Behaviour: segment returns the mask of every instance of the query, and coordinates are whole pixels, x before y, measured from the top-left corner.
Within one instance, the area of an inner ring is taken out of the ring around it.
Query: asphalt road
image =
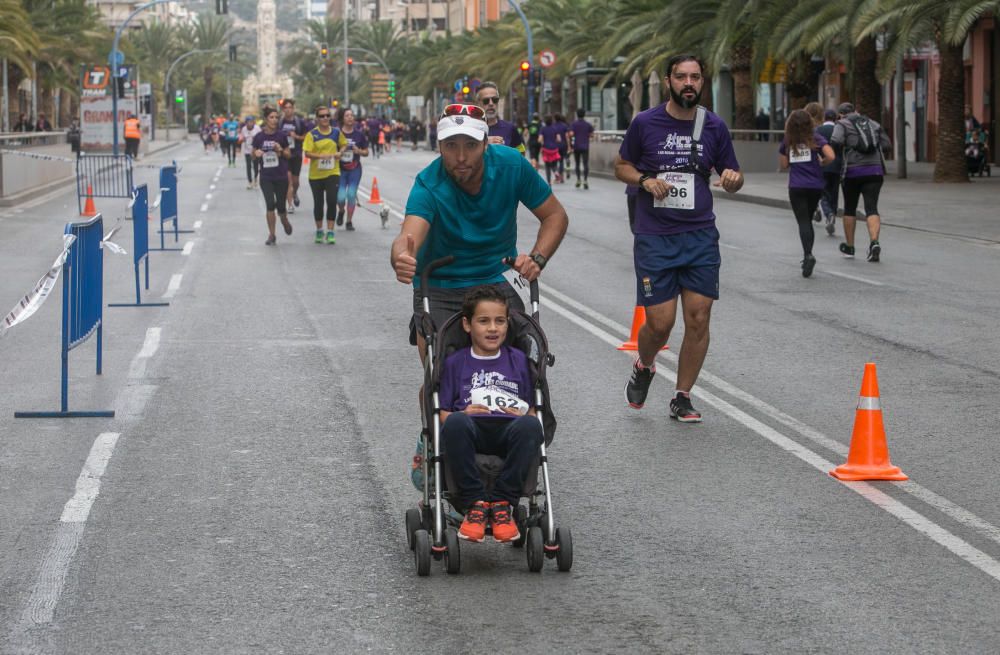
[[[105,308],[104,376],[95,377],[93,342],[70,353],[70,408],[118,410],[116,419],[14,420],[13,411],[58,407],[59,291],[35,316],[0,339],[0,653],[351,653],[355,652],[758,653],[993,653],[1000,649],[1000,505],[996,501],[1000,294],[997,250],[971,240],[886,228],[882,264],[840,258],[834,239],[818,234],[814,278],[801,278],[796,226],[790,212],[721,200],[716,205],[723,242],[722,297],[713,310],[711,349],[694,399],[705,423],[683,426],[667,418],[674,350],[664,354],[645,410],[629,410],[621,396],[631,359],[613,347],[627,336],[634,300],[631,247],[620,184],[593,178],[589,192],[560,184],[556,191],[571,216],[570,233],[543,276],[542,320],[557,360],[549,378],[560,427],[550,452],[556,519],[575,533],[573,572],[528,573],[523,551],[493,544],[462,545],[463,573],[417,578],[404,535],[402,513],[418,500],[407,474],[420,425],[415,400],[422,373],[406,337],[411,291],[396,281],[386,261],[399,216],[383,231],[375,213],[358,209],[355,233],[339,232],[336,246],[312,244],[311,200],[304,189],[293,235],[266,249],[262,197],[216,155],[191,145],[160,155],[180,160],[181,227],[201,221],[187,252],[152,253],[151,301],[168,295],[169,308]],[[0,210],[0,312],[13,305],[49,266],[60,248],[62,225],[76,214],[75,198],[67,189],[25,208]],[[892,460],[912,477],[909,483],[840,483],[825,472],[845,460],[863,366],[876,361]],[[414,176],[432,155],[408,151],[365,163],[365,189],[376,174],[382,196],[401,211]],[[132,294],[131,258],[107,254],[105,300],[126,302]],[[93,503],[83,520],[67,521],[64,506],[81,489]],[[537,223],[526,210],[520,218],[521,245],[530,248]],[[92,449],[108,458],[104,473],[84,467]],[[97,201],[110,220],[125,213],[122,201]],[[118,242],[131,251],[129,224]],[[152,168],[138,176],[155,187]]]

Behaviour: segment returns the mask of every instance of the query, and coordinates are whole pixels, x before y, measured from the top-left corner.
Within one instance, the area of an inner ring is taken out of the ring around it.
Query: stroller
[[[967,174],[971,177],[977,175],[982,178],[984,171],[988,177],[991,176],[989,161],[988,133],[984,130],[977,129],[971,134],[967,135],[965,151],[966,166]]]
[[[452,315],[438,331],[431,317],[429,297],[422,295],[423,311],[418,328],[427,345],[425,362],[422,441],[423,497],[418,507],[406,510],[405,521],[408,546],[413,551],[417,575],[429,576],[432,558],[443,561],[448,574],[460,572],[460,542],[457,529],[463,519],[460,513],[464,508],[454,507],[448,488],[454,488],[454,480],[440,453],[440,435],[441,431],[439,391],[442,364],[451,353],[469,345],[469,338],[462,327],[461,314]],[[520,502],[514,509],[514,517],[521,535],[512,545],[526,550],[528,569],[533,572],[540,572],[546,558],[555,559],[559,571],[570,571],[573,561],[572,536],[569,528],[555,526],[546,452],[555,432],[556,422],[551,410],[545,372],[554,362],[554,356],[549,353],[547,340],[538,322],[538,283],[534,280],[530,286],[532,313],[511,312],[505,344],[522,351],[527,357],[534,389],[534,409],[543,426],[544,438],[538,454],[528,472],[520,497],[528,499],[527,507]],[[484,485],[490,490],[503,467],[503,459],[492,455],[476,454],[476,460]],[[422,273],[422,290],[428,289],[430,273],[453,262],[455,257],[449,256],[429,263]]]

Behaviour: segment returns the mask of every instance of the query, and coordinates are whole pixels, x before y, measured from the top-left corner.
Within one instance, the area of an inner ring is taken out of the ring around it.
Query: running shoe
[[[582,184],[582,182],[578,179],[575,185],[576,188],[581,188]]]
[[[825,227],[826,231],[829,236],[834,236],[835,231],[836,227],[836,218],[834,214],[829,214],[831,215],[826,216],[825,223]]]
[[[269,236],[267,240],[265,241],[265,245],[270,246],[271,246],[275,245],[276,241],[276,237],[272,235],[273,236]]]
[[[669,410],[670,416],[680,422],[686,423],[701,422],[703,417],[698,411],[694,409],[689,396],[679,391],[674,398],[670,400]]]
[[[842,242],[839,246],[840,252],[847,258],[854,258],[855,254],[855,247],[847,245],[847,244]]]
[[[648,368],[639,368],[639,359],[637,356],[630,378],[625,387],[625,394],[627,402],[633,409],[641,409],[644,405],[651,382],[655,374],[655,365]]]
[[[334,231],[328,231],[326,235],[326,243],[330,245],[336,244],[335,243],[335,235]]]
[[[589,190],[589,184],[585,181],[584,180],[583,186],[584,190]]]
[[[248,183],[247,187],[245,187],[249,190],[251,190],[254,188],[252,183]]]
[[[476,542],[481,542],[484,540],[487,517],[490,510],[490,505],[482,501],[477,501],[466,511],[464,519],[458,531],[458,536],[465,540]]]
[[[812,273],[816,263],[815,257],[811,254],[806,254],[802,262],[802,276],[806,278],[810,277]]]
[[[492,533],[495,541],[503,543],[515,540],[520,537],[520,533],[516,523],[513,518],[510,504],[506,501],[500,501],[491,503],[491,519]]]
[[[297,192],[293,197],[293,203],[295,207],[301,206],[300,205],[300,200],[297,194]]]
[[[281,220],[282,225],[286,235],[291,235],[293,231],[292,226],[287,217],[283,217]]]
[[[345,228],[348,231],[355,231],[355,229],[352,222],[347,222]]]
[[[880,256],[881,248],[879,242],[876,240],[872,241],[868,249],[867,257],[867,261],[877,263],[880,261]]]
[[[813,216],[813,221],[817,223],[821,222],[823,218],[822,212],[820,208],[818,208],[814,211]]]
[[[325,234],[323,230],[317,230],[315,234],[314,243],[318,244],[322,244],[324,241]]]
[[[341,227],[344,223],[344,218],[345,212],[343,211],[338,211],[338,212],[336,220],[336,225]]]

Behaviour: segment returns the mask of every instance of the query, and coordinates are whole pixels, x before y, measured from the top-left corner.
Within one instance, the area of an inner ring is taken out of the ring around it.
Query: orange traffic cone
[[[837,467],[829,473],[834,477],[844,481],[877,480],[902,481],[909,479],[900,469],[890,463],[880,402],[875,363],[866,363],[850,447],[846,464]]]
[[[638,336],[640,328],[646,323],[646,317],[645,308],[638,304],[635,308],[630,336],[629,340],[620,345],[617,349],[624,351],[638,351]],[[661,350],[667,350],[666,344]]]
[[[383,202],[380,196],[378,187],[377,178],[373,178],[372,188],[371,195],[369,201],[370,204],[380,204]]]
[[[92,217],[98,214],[95,206],[92,194],[92,185],[87,185],[87,196],[83,212],[81,215],[85,217]]]

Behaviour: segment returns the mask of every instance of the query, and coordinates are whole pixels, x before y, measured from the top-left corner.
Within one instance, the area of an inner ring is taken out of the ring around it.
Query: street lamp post
[[[514,0],[507,0],[512,8],[517,12],[521,19],[526,31],[528,60],[534,68],[533,53],[533,40],[531,27],[519,4]],[[527,86],[527,100],[528,120],[530,121],[534,113],[534,92],[533,69],[529,75]]]
[[[343,27],[344,39],[344,81],[344,108],[350,108],[349,91],[349,82],[350,68],[346,62],[346,58],[348,50],[348,23],[349,19],[348,6],[348,0],[344,0],[343,5],[343,19],[344,23]]]

